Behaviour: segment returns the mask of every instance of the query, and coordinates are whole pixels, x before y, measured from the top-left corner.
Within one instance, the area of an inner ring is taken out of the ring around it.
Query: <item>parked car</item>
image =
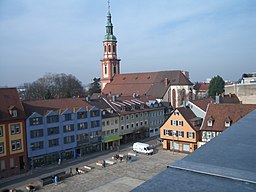
[[[133,151],[146,154],[149,155],[153,155],[153,151],[154,152],[152,148],[151,148],[149,144],[137,142],[133,144]]]

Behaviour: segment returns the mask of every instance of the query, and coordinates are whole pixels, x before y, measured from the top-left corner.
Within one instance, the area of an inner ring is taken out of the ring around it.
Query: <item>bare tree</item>
[[[24,96],[26,100],[43,99],[63,98],[78,97],[84,96],[84,90],[81,82],[74,76],[70,74],[71,75],[61,74],[54,74],[48,73],[50,74],[47,74],[43,77],[31,83],[24,84],[25,92]]]

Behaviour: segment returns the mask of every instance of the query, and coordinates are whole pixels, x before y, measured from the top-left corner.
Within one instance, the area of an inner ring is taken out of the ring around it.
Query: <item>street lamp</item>
[[[174,130],[172,130],[172,138],[173,136],[172,143],[172,149],[174,155],[174,136],[176,133],[176,131]]]

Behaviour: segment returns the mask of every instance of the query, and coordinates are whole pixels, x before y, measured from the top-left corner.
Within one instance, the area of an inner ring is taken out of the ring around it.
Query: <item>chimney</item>
[[[116,100],[116,96],[114,94],[112,97],[112,102],[115,102]]]
[[[165,87],[168,87],[168,78],[165,78]]]
[[[190,79],[189,74],[189,72],[187,71],[182,71],[183,74],[189,79]]]
[[[218,104],[220,103],[220,96],[216,94],[215,99],[215,103]]]

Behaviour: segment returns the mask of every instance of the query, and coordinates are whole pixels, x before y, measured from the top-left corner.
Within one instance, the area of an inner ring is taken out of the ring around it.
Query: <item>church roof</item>
[[[191,81],[180,71],[176,71],[169,71],[151,72],[139,73],[119,74],[115,75],[112,81],[108,84],[107,84],[103,90],[103,94],[121,94],[124,96],[130,96],[134,94],[141,95],[151,96],[157,98],[162,98],[170,85],[192,85]]]

